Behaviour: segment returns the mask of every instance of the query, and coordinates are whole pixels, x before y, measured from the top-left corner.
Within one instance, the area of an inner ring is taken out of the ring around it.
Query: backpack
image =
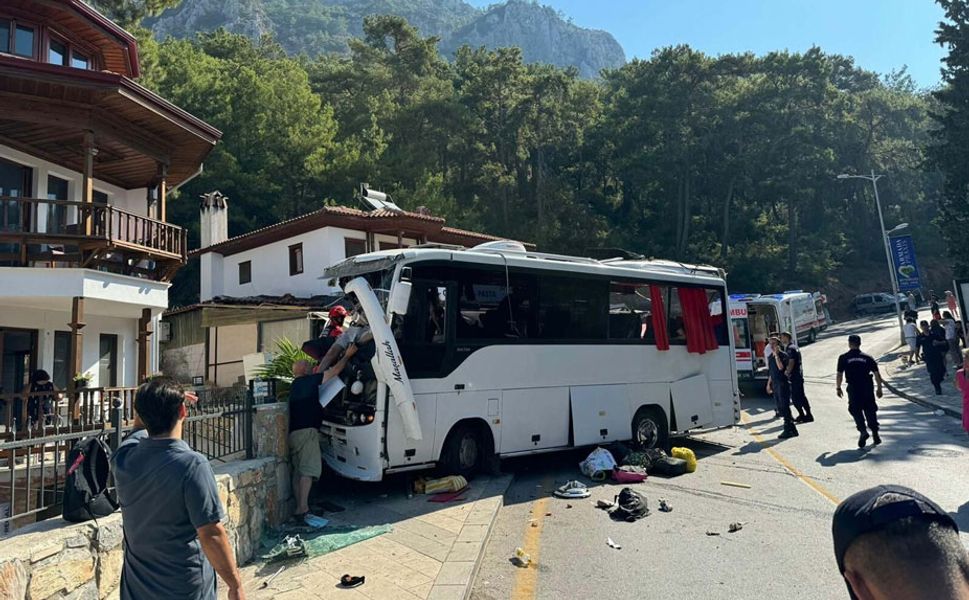
[[[82,439],[72,448],[68,455],[63,500],[63,518],[67,521],[77,523],[109,515],[119,508],[115,490],[108,487],[110,449],[100,436],[90,436]]]
[[[617,506],[610,514],[613,519],[632,522],[647,516],[650,514],[647,503],[646,497],[629,487],[624,487],[615,499]]]

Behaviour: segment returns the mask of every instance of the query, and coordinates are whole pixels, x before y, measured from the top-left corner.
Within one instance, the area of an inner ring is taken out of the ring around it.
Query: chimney
[[[200,212],[200,247],[204,249],[228,239],[227,214],[227,198],[219,190],[201,195]],[[223,295],[225,287],[224,276],[224,257],[216,252],[206,252],[200,256],[200,301],[205,302],[211,300],[215,297]]]
[[[220,191],[215,191],[201,195],[200,212],[201,227],[200,225],[201,249],[228,240],[227,214],[227,198]]]

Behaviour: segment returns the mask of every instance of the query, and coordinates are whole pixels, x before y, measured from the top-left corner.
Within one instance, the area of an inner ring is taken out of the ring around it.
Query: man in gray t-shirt
[[[122,511],[124,535],[124,560],[120,592],[121,599],[174,598],[189,600],[216,600],[216,570],[228,586],[230,599],[244,598],[233,552],[222,524],[225,514],[219,498],[213,472],[207,460],[181,440],[182,423],[187,414],[186,396],[174,382],[156,379],[139,387],[135,401],[137,428],[112,456],[112,467]]]

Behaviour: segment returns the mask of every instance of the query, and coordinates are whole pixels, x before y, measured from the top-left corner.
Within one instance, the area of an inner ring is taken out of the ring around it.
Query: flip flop
[[[340,586],[346,588],[350,588],[357,587],[365,583],[365,576],[352,576],[348,574],[344,574],[340,579]]]
[[[592,494],[583,483],[574,480],[568,482],[556,489],[553,493],[556,496],[560,498],[574,499],[587,498]]]

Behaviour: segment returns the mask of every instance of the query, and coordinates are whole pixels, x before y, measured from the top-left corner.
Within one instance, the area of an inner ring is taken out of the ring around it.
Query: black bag
[[[119,508],[115,489],[109,489],[110,450],[105,442],[98,436],[91,436],[81,439],[68,454],[63,503],[63,518],[68,521],[78,523],[109,515]]]
[[[670,476],[676,476],[684,474],[688,472],[688,464],[686,460],[674,457],[665,456],[653,462],[648,472],[651,474]]]
[[[632,522],[647,516],[650,514],[646,497],[629,487],[623,488],[615,499],[617,506],[610,514],[613,519]]]

